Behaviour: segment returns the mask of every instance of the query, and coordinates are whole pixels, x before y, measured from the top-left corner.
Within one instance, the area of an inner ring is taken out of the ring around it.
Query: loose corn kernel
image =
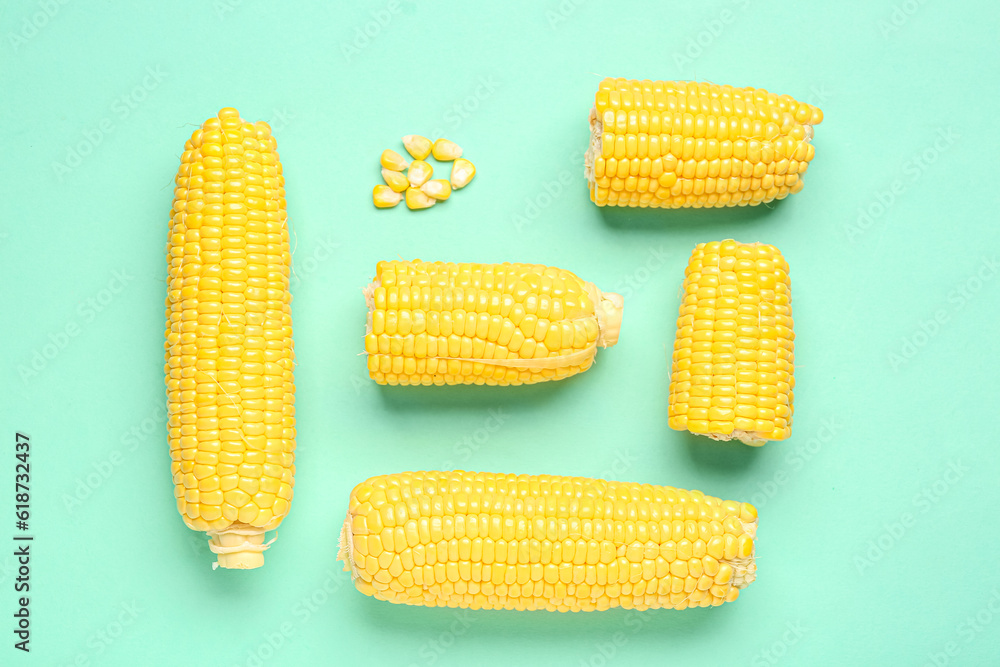
[[[169,440],[177,506],[187,526],[207,533],[220,567],[242,569],[263,565],[264,532],[277,528],[288,511],[293,492],[295,429],[292,328],[289,291],[290,255],[283,173],[274,138],[266,122],[246,123],[235,109],[225,108],[195,131],[185,146],[177,176],[168,253],[168,289],[166,303],[165,379],[167,385]]]
[[[432,150],[433,157],[439,161],[449,161],[461,157],[463,150],[456,144],[446,139],[441,138],[436,140],[433,145]]]
[[[396,206],[403,198],[402,193],[396,191],[389,186],[380,184],[373,187],[373,201],[375,206],[379,208],[388,208]]]
[[[416,210],[429,208],[435,204],[437,200],[425,194],[417,187],[410,187],[405,194],[405,198],[408,208]]]
[[[737,439],[749,445],[759,446],[770,440],[784,440],[791,435],[794,379],[794,338],[788,265],[776,247],[758,243],[749,244],[727,241],[699,244],[692,253],[683,284],[684,295],[678,319],[669,391],[668,424],[676,430],[688,430],[718,440]]]
[[[562,379],[590,368],[598,349],[617,343],[623,305],[620,294],[604,293],[567,270],[528,264],[459,264],[415,261],[379,262],[374,281],[364,290],[369,313],[365,344],[369,375],[380,384],[469,384],[512,385]]]
[[[380,161],[382,167],[390,170],[400,172],[406,170],[410,164],[399,154],[391,149],[387,149],[383,151]]]
[[[476,173],[475,166],[468,160],[463,158],[459,158],[454,161],[451,174],[450,181],[452,187],[458,189],[464,187],[472,180]]]
[[[451,193],[451,185],[447,180],[439,179],[435,179],[427,182],[420,187],[421,191],[427,195],[441,201],[448,199]]]
[[[756,579],[754,544],[757,520],[740,520],[741,504],[669,487],[561,476],[429,471],[376,476],[354,488],[341,532],[339,556],[360,592],[389,602],[436,607],[585,611],[613,608],[644,609],[716,606],[732,600]],[[719,521],[735,522],[731,555],[707,556],[702,540],[675,539],[671,528],[677,516],[695,517],[680,522],[683,534],[708,535]],[[388,508],[407,507],[406,527],[400,532],[381,527]]]
[[[398,193],[403,192],[409,187],[409,182],[406,176],[400,172],[384,168],[380,171],[386,183],[393,191]]]
[[[421,160],[414,160],[411,164],[407,174],[408,181],[411,188],[419,188],[430,179],[433,173],[433,167],[428,163]]]
[[[783,198],[802,189],[803,181],[796,175],[805,169],[814,154],[812,126],[822,121],[822,112],[816,107],[759,89],[684,82],[607,79],[601,81],[590,116],[591,142],[585,156],[585,173],[590,185],[591,199],[599,206],[661,207],[667,208],[740,206],[757,204]]]
[[[405,135],[402,139],[405,148],[410,155],[416,160],[424,160],[431,154],[433,143],[428,139],[419,135]]]

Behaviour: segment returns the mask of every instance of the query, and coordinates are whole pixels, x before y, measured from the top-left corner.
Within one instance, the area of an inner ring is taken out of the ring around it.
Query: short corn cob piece
[[[788,264],[774,246],[757,243],[745,244],[730,240],[697,245],[685,273],[669,390],[669,427],[707,436],[717,440],[737,439],[749,445],[759,446],[770,440],[784,440],[791,435],[794,377],[794,339]]]
[[[803,188],[802,177],[814,155],[812,126],[821,122],[824,114],[816,107],[762,90],[706,83],[615,79],[602,80],[590,116],[591,142],[585,158],[585,174],[590,186],[591,198],[598,206],[662,207],[667,208],[754,205],[782,198]]]
[[[365,348],[370,376],[380,384],[426,385],[463,384],[517,385],[564,378],[586,370],[591,366],[598,348],[616,344],[622,317],[623,300],[619,294],[600,292],[594,285],[565,270],[530,264],[462,264],[413,261],[379,261],[375,279],[364,291],[369,310]]]
[[[263,565],[264,531],[276,529],[288,512],[293,493],[295,433],[292,335],[289,286],[290,257],[283,175],[274,139],[267,123],[242,121],[235,109],[225,108],[195,131],[185,146],[177,176],[169,239],[165,358],[169,416],[169,440],[177,506],[189,528],[207,532],[220,567],[246,569]]]
[[[412,472],[374,477],[354,488],[341,534],[339,556],[360,592],[389,602],[434,607],[568,611],[709,607],[732,601],[755,579],[756,509],[751,505],[668,487],[575,477],[457,472]]]

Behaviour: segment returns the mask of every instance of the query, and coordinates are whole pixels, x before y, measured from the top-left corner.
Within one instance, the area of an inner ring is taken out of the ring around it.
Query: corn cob
[[[169,414],[169,439],[177,507],[189,528],[207,532],[220,567],[247,569],[263,565],[264,531],[275,529],[287,513],[292,496],[295,439],[293,357],[289,285],[290,253],[281,165],[268,124],[243,122],[234,108],[224,108],[195,132],[185,146],[177,176],[169,239],[165,366]]]
[[[616,344],[624,305],[620,294],[600,292],[592,283],[585,282],[569,271],[529,264],[462,264],[413,261],[379,261],[374,281],[364,291],[369,310],[365,348],[370,376],[381,384],[478,384],[501,385],[524,384],[564,378],[589,369],[598,348]]]
[[[771,440],[785,440],[792,433],[794,340],[788,264],[774,246],[757,243],[745,244],[730,240],[697,245],[685,273],[669,391],[669,427],[709,436],[717,440],[736,439],[755,447]]]
[[[753,205],[783,198],[802,189],[802,176],[814,154],[812,125],[822,122],[822,112],[816,107],[759,89],[690,82],[608,79],[602,80],[590,116],[591,142],[585,157],[585,171],[593,201],[599,206],[660,207],[667,208]]]
[[[644,484],[613,482],[577,477],[456,472],[412,472],[374,477],[357,486],[351,493],[347,517],[341,531],[339,555],[359,591],[382,600],[413,605],[493,609],[588,611],[620,607],[637,610],[715,606],[734,600],[755,578],[754,542],[757,523],[757,510],[750,504],[722,500],[693,491]]]

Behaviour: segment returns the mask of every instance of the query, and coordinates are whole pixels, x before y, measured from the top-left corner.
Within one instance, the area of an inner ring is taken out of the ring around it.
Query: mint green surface
[[[783,2],[599,3],[580,0],[504,3],[267,3],[262,0],[156,3],[6,2],[0,11],[0,240],[3,371],[0,401],[0,665],[770,665],[988,665],[1000,652],[1000,585],[996,434],[1000,288],[997,213],[997,7],[992,2]],[[389,605],[356,593],[334,557],[351,487],[372,474],[440,467],[596,476],[674,485],[759,505],[758,580],[734,603],[715,609],[577,614],[454,611]],[[273,124],[285,170],[293,241],[298,440],[295,501],[262,570],[213,573],[206,541],[184,526],[174,507],[166,438],[162,353],[168,211],[180,151],[195,127],[225,105]],[[564,267],[627,299],[621,339],[587,373],[564,382],[517,388],[380,388],[368,379],[361,350],[366,308],[360,292],[379,260],[399,257],[464,261],[530,261]],[[581,172],[588,112],[601,77],[609,75],[756,85],[818,104],[826,113],[804,191],[772,207],[702,211],[600,210],[590,203]],[[684,267],[695,243],[728,238],[777,244],[791,265],[797,340],[793,438],[758,449],[700,439],[666,426],[668,364]],[[472,184],[429,212],[372,208],[378,154],[408,133],[443,134],[461,144],[480,172]],[[13,650],[14,430],[31,436],[31,653]],[[483,430],[497,411],[505,421],[492,433]]]

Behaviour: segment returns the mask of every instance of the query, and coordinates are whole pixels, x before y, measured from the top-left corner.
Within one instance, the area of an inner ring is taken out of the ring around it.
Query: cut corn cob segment
[[[409,164],[400,154],[390,149],[383,150],[380,160],[380,164],[386,169],[394,171],[403,171],[407,169]]]
[[[794,377],[794,338],[788,265],[776,247],[758,243],[745,244],[730,240],[697,245],[686,268],[669,388],[669,426],[719,440],[737,439],[748,445],[759,446],[770,440],[784,440],[791,435]]]
[[[369,375],[380,384],[424,385],[465,384],[517,385],[564,378],[586,370],[591,366],[598,348],[616,344],[622,317],[623,300],[619,294],[602,292],[569,271],[534,264],[464,264],[414,261],[379,261],[374,281],[364,291],[369,310],[365,346]]]
[[[402,139],[405,148],[410,155],[416,160],[425,160],[431,154],[432,148],[432,142],[428,139],[419,135],[405,135]]]
[[[456,189],[466,186],[473,178],[476,172],[475,166],[470,161],[463,158],[459,158],[454,161],[450,179],[451,186]]]
[[[395,192],[399,193],[404,192],[409,186],[409,182],[406,176],[401,172],[383,168],[381,171],[383,178],[388,186]]]
[[[438,139],[433,143],[432,152],[434,158],[439,161],[449,161],[461,157],[463,149],[453,142],[446,139]]]
[[[427,182],[420,187],[421,191],[425,194],[438,200],[447,200],[451,194],[452,189],[449,181],[441,179],[435,179]]]
[[[669,487],[575,477],[432,471],[376,476],[356,486],[350,495],[348,514],[341,530],[339,555],[359,591],[381,600],[419,606],[562,611],[593,611],[619,607],[636,610],[717,606],[736,598],[755,578],[756,509],[751,505]]]
[[[184,150],[177,176],[169,240],[165,354],[169,439],[177,507],[189,528],[207,532],[220,567],[247,569],[263,565],[264,531],[276,529],[289,510],[294,484],[295,425],[292,336],[289,285],[290,257],[283,174],[269,125],[242,121],[236,109],[226,108],[193,133]]]
[[[632,80],[608,78],[601,81],[590,116],[591,141],[585,157],[585,172],[593,201],[600,206],[660,207],[667,208],[754,205],[785,197],[802,189],[802,178],[814,154],[812,126],[822,121],[822,112],[813,106],[759,89],[691,82]]]
[[[431,165],[425,161],[421,160],[414,160],[411,164],[407,173],[407,178],[411,188],[419,188],[430,179],[433,174],[433,169]]]
[[[388,208],[396,206],[403,198],[403,194],[386,185],[376,185],[373,189],[373,201],[375,206],[379,208]]]
[[[405,197],[408,208],[416,210],[429,208],[435,204],[437,200],[429,196],[416,187],[411,187],[406,190]]]

